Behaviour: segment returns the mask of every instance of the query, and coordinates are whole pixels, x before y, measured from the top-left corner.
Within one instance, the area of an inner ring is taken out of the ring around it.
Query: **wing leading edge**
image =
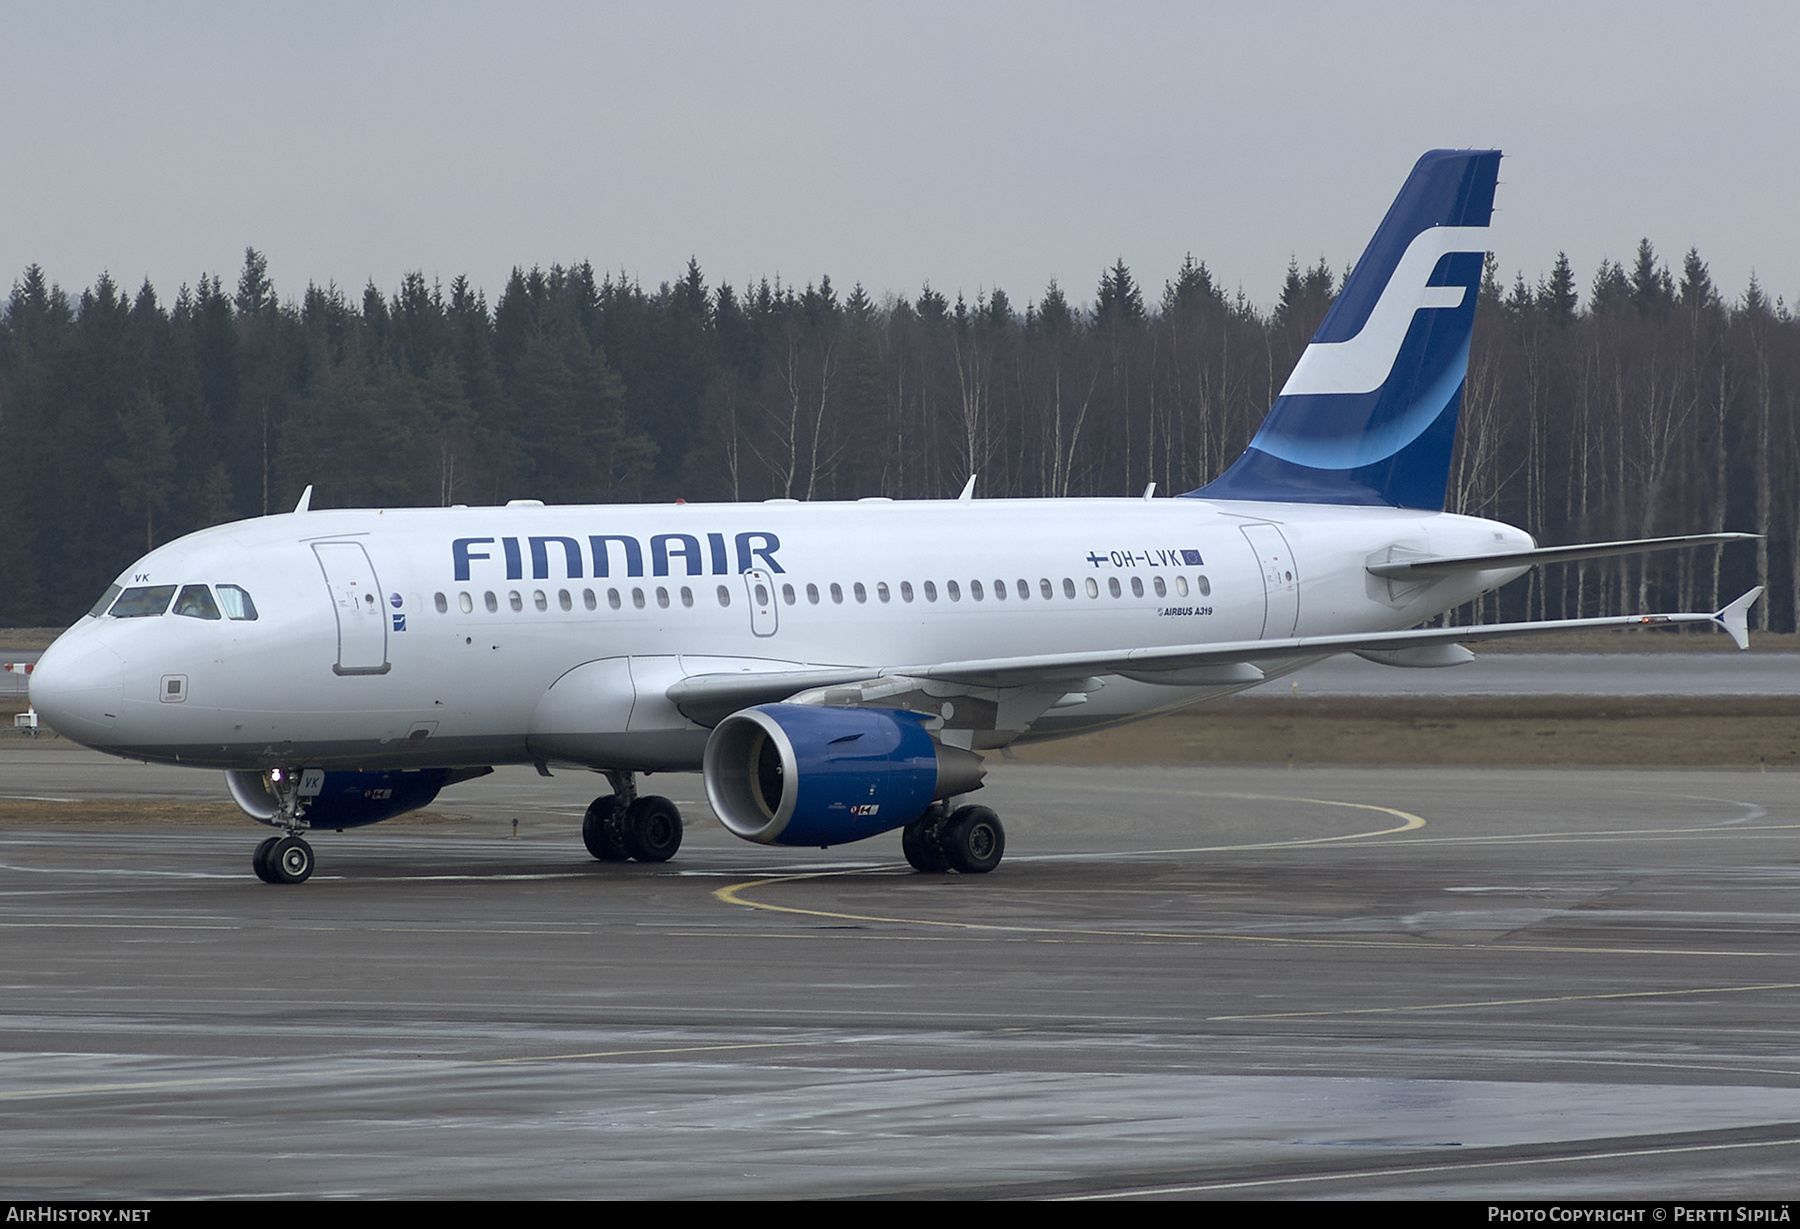
[[[1093,676],[1115,674],[1144,682],[1188,686],[1254,683],[1261,677],[1255,663],[1356,652],[1389,654],[1512,637],[1582,630],[1707,624],[1729,634],[1739,649],[1748,648],[1747,611],[1764,591],[1757,586],[1715,613],[1689,612],[1541,621],[1174,646],[1036,655],[876,667],[852,666],[692,675],[668,687],[667,697],[692,719],[709,725],[741,707],[785,701],[810,691],[819,703],[872,702],[917,683],[932,682],[984,689],[1023,688],[1049,696],[1045,709],[1066,693],[1090,690]],[[873,686],[890,679],[893,687]]]

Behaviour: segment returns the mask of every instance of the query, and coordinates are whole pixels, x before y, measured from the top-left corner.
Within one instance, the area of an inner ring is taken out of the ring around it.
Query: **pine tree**
[[[1121,257],[1112,268],[1103,273],[1097,292],[1094,319],[1097,328],[1115,324],[1126,325],[1139,325],[1145,320],[1145,309],[1142,294]]]
[[[1630,298],[1641,314],[1659,314],[1667,309],[1673,301],[1673,286],[1667,266],[1658,264],[1651,242],[1646,238],[1640,239],[1630,279]]]
[[[1559,251],[1550,276],[1540,292],[1540,300],[1551,323],[1559,327],[1566,326],[1574,321],[1579,301],[1571,265],[1565,252]]]

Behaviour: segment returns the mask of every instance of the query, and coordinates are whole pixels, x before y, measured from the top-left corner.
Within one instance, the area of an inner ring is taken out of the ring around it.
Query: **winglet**
[[[308,511],[310,507],[310,503],[314,488],[312,484],[308,484],[302,493],[294,509],[294,513],[302,513]]]
[[[1749,647],[1747,611],[1764,592],[1763,586],[1756,586],[1714,614],[1714,619],[1732,638],[1738,649],[1744,650]]]

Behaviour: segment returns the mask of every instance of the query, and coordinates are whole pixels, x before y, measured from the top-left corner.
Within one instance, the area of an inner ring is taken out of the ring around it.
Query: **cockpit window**
[[[205,585],[189,585],[182,588],[172,610],[175,615],[211,620],[218,620],[221,616],[209,590]]]
[[[217,585],[218,600],[227,618],[237,621],[255,621],[258,617],[257,610],[248,592],[239,586],[227,584]]]
[[[105,593],[91,609],[89,613],[89,617],[98,617],[104,614],[122,590],[120,585],[115,584],[110,586]]]
[[[176,591],[175,585],[159,585],[125,589],[109,610],[111,617],[124,618],[161,616],[166,610]]]

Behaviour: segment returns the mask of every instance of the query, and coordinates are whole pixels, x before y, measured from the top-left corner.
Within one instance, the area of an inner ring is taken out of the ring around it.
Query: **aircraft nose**
[[[105,742],[121,710],[124,664],[120,656],[104,644],[85,639],[74,643],[59,640],[44,653],[30,677],[29,697],[42,722],[65,737],[95,746]]]

